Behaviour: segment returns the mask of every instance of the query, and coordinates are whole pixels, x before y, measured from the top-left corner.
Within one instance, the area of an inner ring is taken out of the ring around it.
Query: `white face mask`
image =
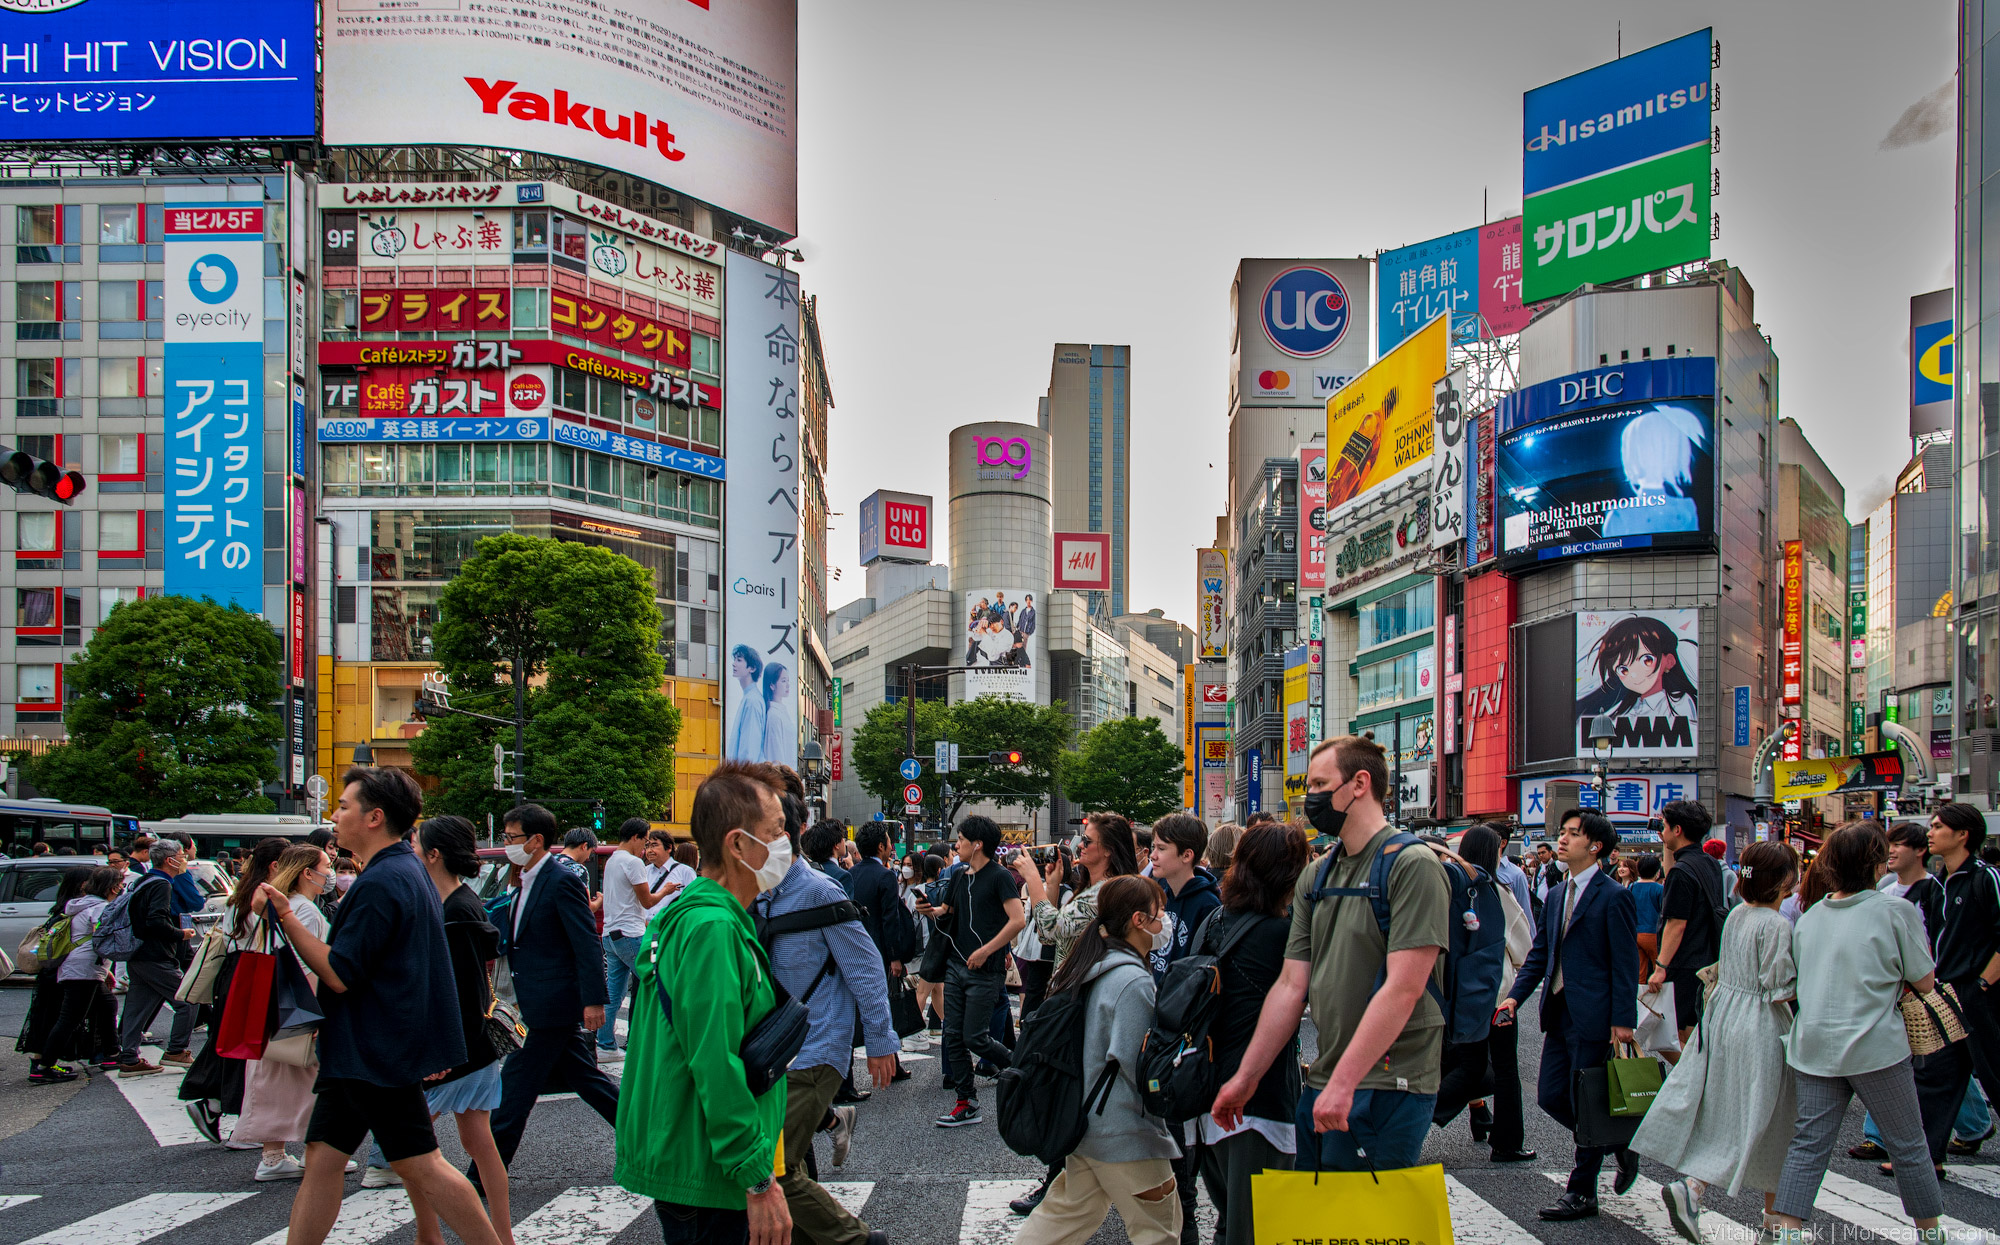
[[[532,856],[524,844],[506,844],[504,850],[507,859],[514,865],[525,868],[531,864]]]
[[[788,837],[781,835],[777,840],[763,844],[767,849],[767,856],[763,865],[753,869],[760,894],[775,889],[783,880],[793,864],[793,855]],[[749,838],[756,839],[746,831],[739,831]]]
[[[1152,949],[1157,952],[1169,950],[1173,944],[1175,922],[1172,914],[1166,913],[1161,916],[1162,924],[1160,930],[1152,934]]]
[[[350,887],[356,875],[342,872],[335,877],[335,888],[338,893],[344,894]]]
[[[906,880],[911,880],[915,878],[915,871],[913,867],[909,866],[904,866],[901,871],[902,877]]]

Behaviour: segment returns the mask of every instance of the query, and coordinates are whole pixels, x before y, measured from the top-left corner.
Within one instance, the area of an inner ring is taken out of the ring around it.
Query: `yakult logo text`
[[[1032,461],[1032,446],[1023,438],[1008,439],[975,437],[977,465],[982,469],[1011,467],[1017,468],[1010,477],[1017,480],[1024,479],[1029,472]],[[1007,478],[1008,472],[980,470],[979,478]]]
[[[609,115],[604,108],[572,100],[567,90],[557,89],[549,96],[516,89],[518,82],[505,80],[490,82],[480,78],[466,76],[464,80],[479,99],[483,113],[497,116],[504,101],[508,115],[518,120],[546,122],[594,132],[604,138],[629,142],[641,147],[656,146],[661,155],[671,161],[684,160],[686,153],[675,147],[676,138],[665,120],[652,120],[642,111]]]

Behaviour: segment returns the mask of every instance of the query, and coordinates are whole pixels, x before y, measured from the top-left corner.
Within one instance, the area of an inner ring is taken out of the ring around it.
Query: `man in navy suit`
[[[597,1066],[593,1049],[595,1032],[604,1025],[608,996],[602,950],[584,883],[552,861],[550,848],[558,830],[552,814],[540,805],[526,803],[506,813],[504,841],[509,860],[522,869],[520,888],[513,905],[498,918],[510,923],[508,959],[521,1018],[529,1032],[520,1049],[506,1060],[502,1074],[502,1102],[491,1123],[502,1162],[511,1163],[538,1095],[550,1089],[573,1091],[615,1129],[619,1089]],[[467,1173],[477,1183],[476,1170]]]
[[[1611,1042],[1632,1042],[1639,970],[1635,903],[1629,892],[1598,866],[1617,846],[1618,836],[1610,821],[1596,812],[1584,812],[1565,825],[1557,844],[1557,857],[1567,869],[1563,883],[1549,891],[1534,947],[1501,1007],[1507,1022],[1538,985],[1544,986],[1540,1017],[1544,1038],[1537,1100],[1544,1111],[1573,1132],[1577,1122],[1571,1086],[1575,1070],[1602,1066],[1610,1056]],[[1578,1146],[1566,1190],[1554,1205],[1540,1211],[1542,1220],[1569,1222],[1598,1214],[1597,1181],[1606,1148]],[[1639,1175],[1638,1155],[1619,1146],[1614,1192],[1624,1194]]]

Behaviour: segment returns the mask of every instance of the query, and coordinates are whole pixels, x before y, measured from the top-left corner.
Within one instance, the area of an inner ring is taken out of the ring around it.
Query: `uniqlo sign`
[[[879,490],[862,500],[859,507],[860,547],[861,560],[864,565],[883,559],[900,562],[927,563],[931,555],[931,537],[929,521],[933,500],[930,496]]]
[[[1059,533],[1054,534],[1055,563],[1053,585],[1056,590],[1082,590],[1109,591],[1112,586],[1110,559],[1110,535],[1106,533]]]

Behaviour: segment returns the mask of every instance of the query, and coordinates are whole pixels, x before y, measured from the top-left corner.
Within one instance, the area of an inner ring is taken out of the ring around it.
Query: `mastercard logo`
[[[1282,370],[1266,370],[1259,373],[1258,380],[1260,388],[1267,390],[1280,390],[1289,388],[1291,384],[1291,378],[1289,372]]]
[[[509,404],[515,408],[530,411],[540,408],[547,396],[546,386],[539,377],[531,374],[516,376],[509,384]]]

